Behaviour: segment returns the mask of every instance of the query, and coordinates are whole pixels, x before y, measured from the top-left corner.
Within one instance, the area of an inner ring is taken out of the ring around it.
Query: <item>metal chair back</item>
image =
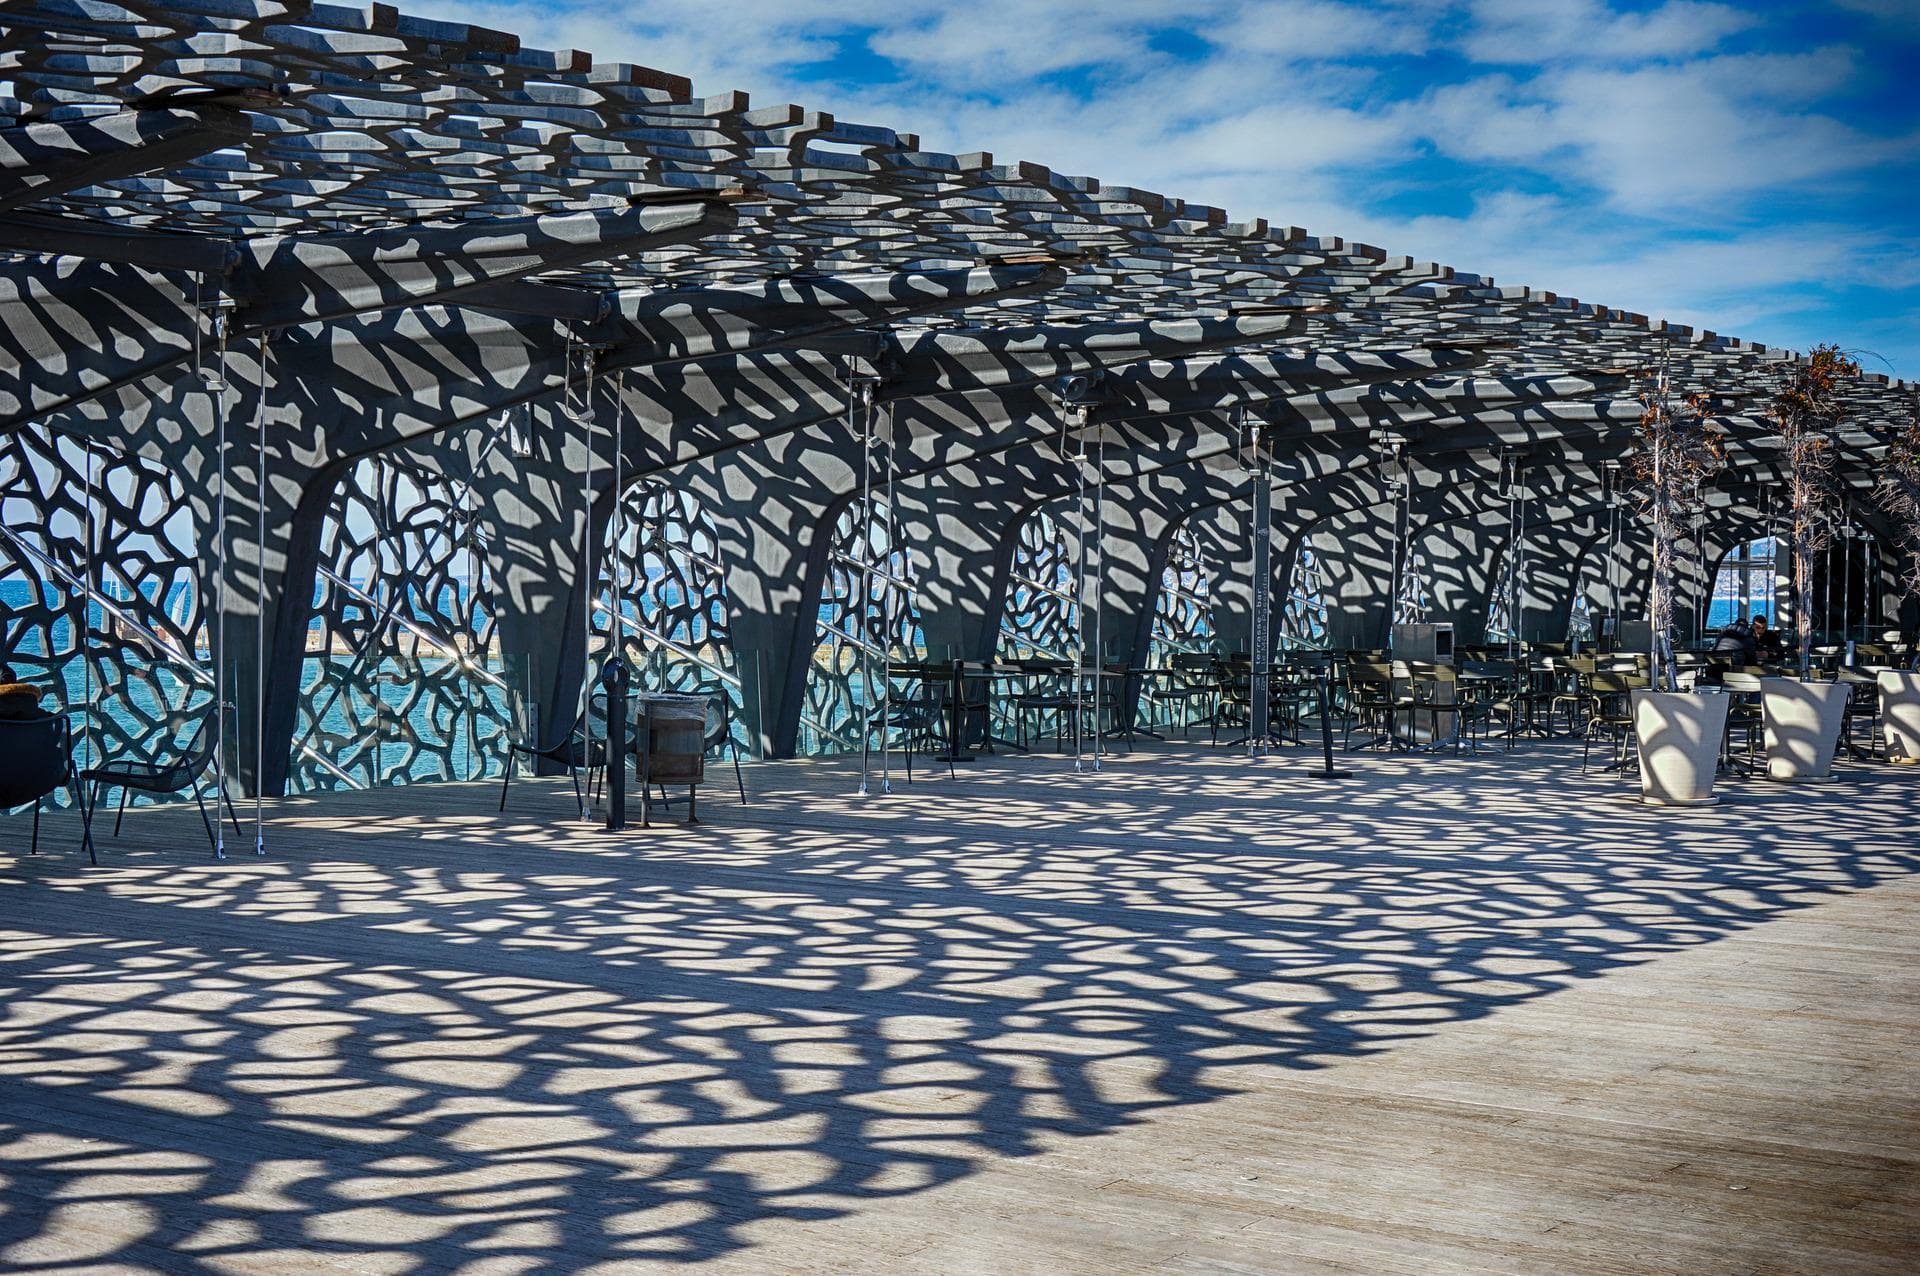
[[[71,746],[70,726],[64,714],[46,714],[40,716],[0,721],[0,809],[16,807],[40,800],[68,781]]]

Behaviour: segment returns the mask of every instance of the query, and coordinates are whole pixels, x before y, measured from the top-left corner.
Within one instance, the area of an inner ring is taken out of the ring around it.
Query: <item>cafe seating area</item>
[[[1651,687],[1651,653],[1596,648],[1589,642],[1514,642],[1502,645],[1461,645],[1440,661],[1397,657],[1391,648],[1284,649],[1261,671],[1244,652],[1173,652],[1163,665],[1079,667],[1070,661],[888,663],[892,743],[906,758],[916,754],[951,767],[984,754],[1053,754],[1087,763],[1096,755],[1126,754],[1148,740],[1176,747],[1263,753],[1271,747],[1316,745],[1323,727],[1337,750],[1403,753],[1510,751],[1543,741],[1579,742],[1579,767],[1632,776],[1639,766],[1631,709],[1632,694]],[[1673,653],[1678,682],[1685,689],[1725,695],[1730,701],[1719,765],[1723,775],[1750,777],[1766,768],[1762,679],[1795,676],[1785,665],[1749,665],[1704,643]],[[1815,647],[1808,680],[1846,686],[1849,696],[1836,749],[1852,761],[1889,758],[1876,675],[1914,667],[1915,644],[1890,634],[1886,642]],[[1252,702],[1256,681],[1266,689],[1266,735],[1254,740]]]
[[[1833,343],[1794,351],[1386,246],[1146,188],[984,149],[675,73],[670,18],[742,40],[779,5],[600,20],[587,6],[310,4],[302,0],[4,0],[0,35],[0,1272],[359,1276],[1270,1273],[1910,1276],[1920,1245],[1920,426],[1914,387]],[[810,15],[852,41],[919,47],[1004,6],[953,17]],[[473,18],[532,21],[626,47],[551,49]],[[1047,85],[1079,90],[1078,52],[1035,31]],[[1270,6],[1286,22],[1374,35],[1336,5]],[[1201,148],[1230,176],[1258,112]],[[1153,57],[1178,68],[1203,39],[1177,31]],[[1217,13],[1214,42],[1273,43]],[[1170,94],[1168,111],[1206,114],[1205,91]]]

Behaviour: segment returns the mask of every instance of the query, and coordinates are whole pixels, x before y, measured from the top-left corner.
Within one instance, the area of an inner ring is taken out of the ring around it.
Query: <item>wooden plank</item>
[[[1367,761],[1344,796],[1278,784],[1220,755],[1169,748],[1076,781],[1053,759],[995,759],[892,799],[854,804],[844,764],[755,766],[755,807],[713,805],[705,824],[611,834],[576,823],[566,782],[528,781],[502,817],[486,784],[347,794],[273,804],[267,858],[208,862],[192,808],[136,810],[100,870],[82,870],[65,848],[0,866],[0,1265],[173,1270],[185,1255],[224,1271],[512,1270],[555,1261],[751,1272],[1404,1272],[1903,1271],[1920,1240],[1920,863],[1899,839],[1920,806],[1905,786],[1790,795],[1791,828],[1759,803],[1689,820],[1603,806],[1551,748],[1510,760]]]

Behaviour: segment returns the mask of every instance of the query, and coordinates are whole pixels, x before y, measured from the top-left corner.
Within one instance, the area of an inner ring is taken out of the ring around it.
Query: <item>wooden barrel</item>
[[[705,697],[681,695],[650,695],[639,699],[636,706],[642,723],[647,724],[649,756],[645,773],[652,783],[673,785],[702,783],[704,776],[705,735],[708,704]],[[641,775],[642,757],[635,755],[636,776]]]

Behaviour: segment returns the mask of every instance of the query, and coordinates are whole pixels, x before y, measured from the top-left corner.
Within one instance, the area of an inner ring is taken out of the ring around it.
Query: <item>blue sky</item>
[[[638,4],[419,0],[402,8],[516,31],[536,46],[573,47],[694,77],[697,93],[736,89],[918,134],[931,150],[981,151],[1222,206],[1239,219],[1257,216],[1581,298],[1796,349],[1824,340],[1867,352],[1868,368],[1920,381],[1920,0],[1790,0],[1769,4],[1579,0],[1095,0],[1089,3],[911,0],[639,0]]]

